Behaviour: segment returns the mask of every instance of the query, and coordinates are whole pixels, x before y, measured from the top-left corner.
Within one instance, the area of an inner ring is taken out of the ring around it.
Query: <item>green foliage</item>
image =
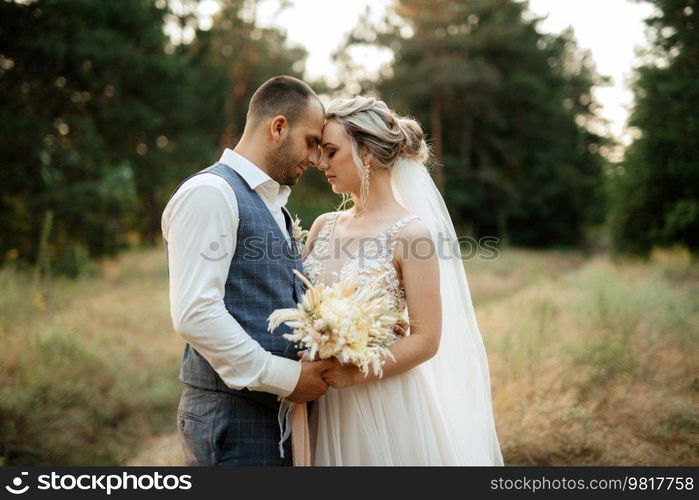
[[[126,230],[155,231],[159,228],[159,214],[155,202],[157,188],[190,158],[185,153],[212,142],[205,128],[190,134],[198,103],[189,96],[196,76],[184,60],[165,53],[166,39],[162,27],[166,11],[147,0],[127,0],[119,2],[92,2],[88,0],[42,0],[31,3],[0,2],[0,62],[0,134],[13,140],[0,150],[0,250],[18,249],[21,260],[31,262],[36,258],[37,246],[46,212],[54,215],[47,252],[59,271],[74,275],[82,257],[112,254],[125,245]]]
[[[285,34],[275,29],[259,29],[249,15],[255,3],[242,0],[226,2],[210,30],[197,30],[191,44],[176,35],[171,40],[163,30],[167,22],[171,32],[197,27],[197,1],[184,1],[174,14],[165,2],[152,0],[125,0],[117,2],[95,2],[88,0],[40,0],[31,3],[0,2],[0,134],[10,139],[0,151],[0,253],[16,250],[22,263],[41,261],[41,271],[75,276],[82,273],[89,258],[114,254],[132,241],[156,242],[159,238],[161,212],[173,189],[188,175],[216,161],[220,147],[232,145],[240,138],[251,93],[268,77],[283,73],[301,76],[306,52],[285,46]],[[38,250],[48,214],[53,216],[42,253]]]
[[[263,28],[256,25],[255,20],[244,14],[247,8],[257,3],[243,0],[232,0],[224,3],[222,11],[217,15],[211,28],[205,31],[197,30],[194,42],[186,50],[189,57],[212,68],[225,82],[225,88],[222,93],[225,98],[225,121],[219,131],[221,146],[232,146],[240,139],[245,123],[249,100],[256,89],[265,81],[275,75],[285,74],[301,78],[305,64],[306,52],[303,48],[287,46],[284,32],[274,28]],[[223,111],[223,105],[219,111]]]
[[[649,62],[638,69],[634,88],[636,103],[629,123],[638,130],[639,136],[628,149],[623,162],[609,180],[611,207],[610,216],[614,246],[617,251],[646,255],[655,246],[670,246],[675,243],[683,244],[693,252],[699,251],[699,170],[696,165],[699,154],[699,86],[696,81],[699,70],[699,5],[693,0],[649,0],[659,9],[659,15],[646,20],[653,32],[652,48],[647,55]]]
[[[276,29],[259,27],[245,15],[241,15],[250,3],[243,0],[228,1],[221,12],[215,17],[211,29],[204,31],[198,30],[192,44],[186,50],[187,56],[198,64],[204,64],[223,79],[226,90],[222,94],[225,98],[225,104],[217,111],[225,114],[219,133],[219,143],[221,147],[230,147],[236,144],[243,132],[249,100],[256,89],[270,77],[280,74],[285,74],[302,78],[306,54],[304,49],[287,45],[284,33]],[[339,198],[332,194],[323,175],[312,168],[293,189],[288,208],[292,213],[300,217],[305,228],[309,228],[316,216],[331,209],[339,202]],[[321,86],[312,85],[319,93]]]
[[[581,242],[586,225],[600,221],[603,215],[601,177],[603,160],[598,151],[606,140],[590,132],[587,124],[594,119],[597,107],[591,93],[592,86],[606,81],[595,74],[589,55],[578,50],[569,30],[560,35],[542,35],[536,29],[538,20],[526,20],[522,15],[525,4],[508,0],[401,0],[381,27],[362,22],[337,58],[351,71],[350,50],[360,44],[377,44],[394,52],[394,61],[378,82],[362,81],[364,90],[376,90],[394,107],[417,118],[427,130],[436,157],[435,182],[443,187],[456,224],[472,227],[475,236],[495,235],[513,244],[533,246],[575,245]]]
[[[608,209],[604,196],[609,198],[610,223],[616,250],[645,253],[654,245],[684,244],[695,252],[699,242],[699,172],[692,163],[698,157],[697,128],[697,7],[694,0],[653,0],[662,13],[648,22],[656,29],[651,63],[639,69],[635,87],[637,103],[631,122],[641,133],[608,180],[606,193],[601,189],[603,160],[598,151],[609,141],[591,132],[598,108],[590,89],[606,81],[596,74],[589,55],[577,49],[571,30],[558,35],[540,34],[537,20],[522,16],[527,3],[508,0],[400,0],[383,23],[360,22],[337,57],[345,71],[340,79],[350,83],[363,75],[362,61],[351,58],[355,47],[368,43],[392,51],[394,59],[376,81],[360,80],[362,92],[377,92],[400,111],[416,116],[425,127],[436,158],[435,180],[442,187],[456,225],[475,236],[499,236],[504,243],[531,246],[580,245],[587,228],[600,222]],[[282,30],[258,27],[253,19],[257,1],[237,0],[226,1],[209,30],[198,29],[197,0],[187,0],[173,13],[162,0],[94,2],[87,0],[40,0],[33,2],[0,1],[0,133],[7,138],[0,153],[0,252],[42,272],[77,276],[89,269],[89,259],[115,253],[134,241],[157,242],[162,209],[172,191],[183,178],[213,162],[223,147],[233,145],[240,138],[250,97],[259,84],[274,74],[302,75],[306,51],[288,46]],[[309,172],[295,188],[289,206],[309,226],[314,216],[338,204],[322,177]],[[164,32],[166,22],[170,29],[195,28],[192,42]]]

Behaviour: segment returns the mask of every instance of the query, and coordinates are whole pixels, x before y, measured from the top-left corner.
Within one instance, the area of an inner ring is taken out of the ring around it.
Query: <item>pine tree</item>
[[[39,0],[31,3],[0,1],[0,133],[5,140],[0,150],[0,263],[9,250],[27,264],[38,259],[40,240],[45,241],[42,262],[52,263],[55,271],[75,275],[89,258],[116,253],[127,245],[128,235],[138,235],[143,242],[160,243],[160,217],[171,192],[184,177],[214,162],[222,146],[232,144],[242,130],[249,98],[256,87],[269,77],[281,73],[299,74],[303,69],[305,52],[286,48],[284,33],[274,29],[260,30],[245,12],[257,4],[251,0],[227,2],[210,31],[197,30],[193,42],[166,34],[165,23],[183,28],[197,27],[196,1],[181,2],[176,16],[162,0],[127,0],[100,2],[89,0]]]
[[[639,136],[627,150],[624,160],[610,181],[612,207],[610,215],[614,245],[617,251],[645,255],[655,246],[684,245],[694,252],[699,250],[699,77],[699,6],[695,0],[652,0],[659,13],[646,21],[652,32],[652,46],[647,55],[649,62],[638,68],[634,88],[636,103],[629,123],[639,131]]]
[[[595,74],[589,55],[578,50],[570,31],[557,35],[543,35],[537,31],[538,19],[528,20],[522,15],[527,4],[510,0],[400,0],[381,27],[362,23],[351,36],[338,60],[347,62],[348,49],[357,44],[374,44],[390,49],[395,56],[390,67],[385,69],[378,82],[363,81],[363,91],[376,91],[391,105],[418,118],[427,130],[436,159],[434,170],[435,182],[443,189],[455,220],[477,236],[494,235],[515,244],[537,246],[576,245],[583,239],[585,226],[602,218],[601,170],[604,162],[598,151],[606,140],[590,131],[586,123],[594,119],[597,108],[591,93],[592,86],[606,81]]]

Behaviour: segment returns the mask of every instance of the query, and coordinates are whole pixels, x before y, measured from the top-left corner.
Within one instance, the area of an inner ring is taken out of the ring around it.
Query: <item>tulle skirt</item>
[[[415,368],[398,375],[338,390],[330,388],[327,393],[312,405],[310,418],[312,465],[321,466],[385,466],[458,465],[456,456],[449,439],[445,423],[422,372]]]

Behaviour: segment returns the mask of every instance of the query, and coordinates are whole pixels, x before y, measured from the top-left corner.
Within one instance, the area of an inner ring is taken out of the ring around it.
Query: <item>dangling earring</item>
[[[369,191],[369,166],[365,161],[362,165],[361,179],[360,196],[360,200],[362,204],[362,210],[364,210]],[[355,210],[354,219],[357,215],[355,206]]]

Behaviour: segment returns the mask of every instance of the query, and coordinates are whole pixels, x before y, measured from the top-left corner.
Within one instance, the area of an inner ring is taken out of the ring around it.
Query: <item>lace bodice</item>
[[[349,251],[340,240],[333,238],[334,228],[338,217],[341,212],[333,212],[320,230],[312,250],[303,262],[304,273],[313,284],[323,283],[330,285],[357,271],[360,286],[364,284],[374,283],[378,280],[381,288],[387,291],[394,300],[394,310],[402,312],[406,306],[406,298],[404,286],[392,262],[398,241],[396,237],[404,226],[418,217],[410,214],[401,218],[388,228],[376,236],[360,238],[357,252],[349,257],[338,272],[332,272],[332,276],[327,276],[326,264],[346,259],[342,256]]]

